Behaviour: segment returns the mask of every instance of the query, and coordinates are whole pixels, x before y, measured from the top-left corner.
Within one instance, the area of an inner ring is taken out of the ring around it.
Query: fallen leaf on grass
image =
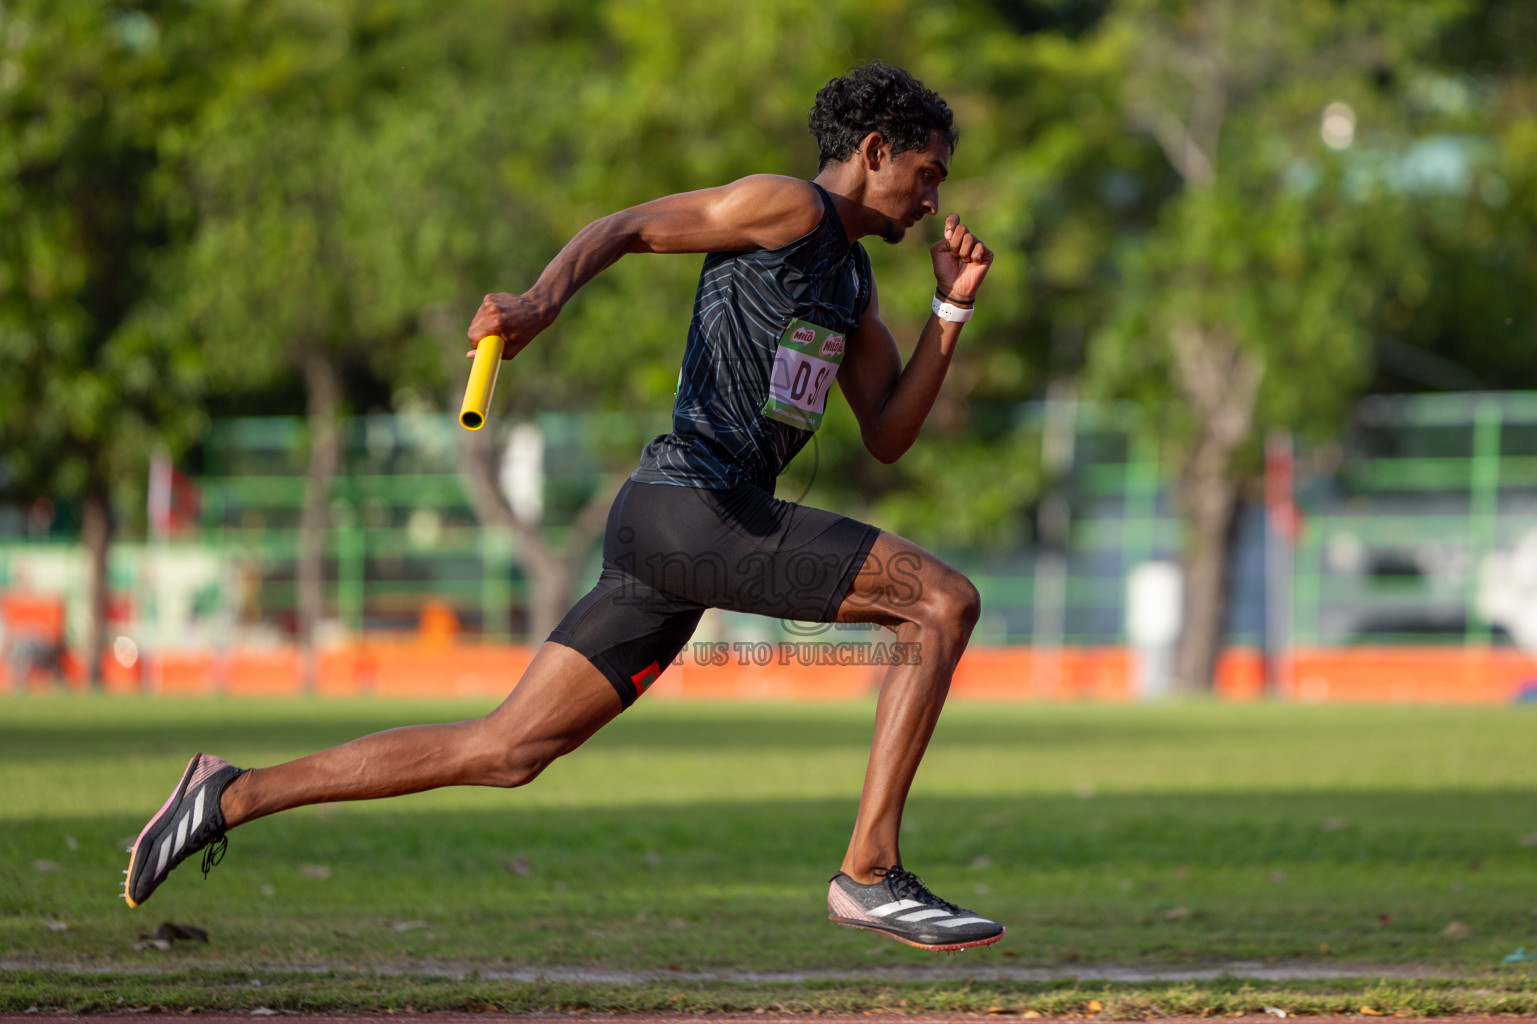
[[[1175,921],[1190,916],[1190,910],[1183,906],[1178,906],[1168,911],[1163,915],[1166,920]]]
[[[1103,1005],[1098,999],[1091,999],[1087,1005],[1088,1011],[1092,1013],[1100,1013],[1103,1009]]]
[[[153,934],[139,934],[138,941],[132,944],[134,950],[156,949],[163,952],[170,950],[176,941],[194,941],[206,944],[209,942],[209,933],[201,927],[170,922],[163,922]]]
[[[57,920],[48,920],[44,922],[46,929],[55,932],[63,932],[69,930],[69,925],[65,922]]]
[[[391,931],[398,932],[403,932],[427,928],[430,926],[428,922],[419,920],[391,922],[388,927]]]
[[[330,878],[332,874],[331,869],[327,866],[311,864],[302,864],[299,869],[301,875],[308,878],[324,880]]]
[[[1362,1005],[1359,1010],[1362,1015],[1369,1016],[1386,1016],[1383,1012],[1376,1009],[1370,1006]]]
[[[1475,932],[1473,927],[1463,922],[1454,920],[1446,925],[1441,934],[1445,937],[1457,940],[1462,940],[1472,937]]]
[[[970,864],[970,868],[979,870],[988,868],[992,865],[993,860],[990,856],[982,855],[973,859]]]
[[[1265,1014],[1281,1018],[1285,1018],[1289,1016],[1288,1011],[1281,1008],[1271,1006],[1267,1006],[1262,1009]]]
[[[1022,1018],[1027,1019],[1040,1019],[1042,1014],[1032,1009],[1026,1009],[1021,1015]]]
[[[499,1012],[499,1008],[494,1004],[481,1002],[479,1003],[474,1003],[469,1006],[469,1011],[477,1013],[492,1013]]]
[[[251,1012],[251,1016],[273,1016],[278,1015],[278,1011],[264,1006],[255,1008]]]

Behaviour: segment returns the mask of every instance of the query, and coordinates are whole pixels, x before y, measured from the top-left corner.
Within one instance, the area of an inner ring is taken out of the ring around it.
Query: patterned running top
[[[872,297],[870,258],[858,242],[850,243],[829,195],[813,181],[825,209],[818,226],[782,248],[707,254],[702,268],[675,401],[672,432],[656,438],[644,448],[633,481],[722,490],[750,482],[772,493],[777,476],[808,441],[813,431],[764,414],[780,344],[794,320],[846,336],[857,328]],[[823,402],[831,380],[821,391]]]

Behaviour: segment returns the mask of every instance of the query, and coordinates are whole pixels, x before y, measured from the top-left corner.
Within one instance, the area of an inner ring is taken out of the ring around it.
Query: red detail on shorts
[[[659,678],[661,671],[658,662],[654,661],[646,668],[635,674],[631,678],[637,689],[637,696],[644,693]]]

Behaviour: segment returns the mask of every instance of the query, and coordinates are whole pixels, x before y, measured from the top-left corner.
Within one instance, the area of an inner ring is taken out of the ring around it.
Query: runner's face
[[[903,238],[907,230],[927,215],[936,215],[938,211],[938,187],[947,175],[951,152],[950,146],[936,138],[926,148],[905,151],[882,165],[875,206],[886,218],[886,224],[881,236],[889,243],[896,243]]]

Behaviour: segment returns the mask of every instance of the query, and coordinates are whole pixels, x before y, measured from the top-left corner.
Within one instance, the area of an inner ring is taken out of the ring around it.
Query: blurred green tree
[[[464,98],[464,77],[456,67],[456,49],[473,38],[474,23],[415,0],[232,2],[223,9],[235,43],[219,56],[214,94],[187,137],[186,160],[198,221],[195,235],[181,262],[185,314],[200,336],[214,381],[227,390],[253,387],[298,373],[306,398],[309,450],[297,556],[297,620],[307,686],[315,680],[315,631],[325,616],[324,551],[331,510],[330,490],[343,458],[339,416],[366,409],[356,381],[378,381],[410,402],[442,389],[445,377],[438,345],[423,339],[441,328],[445,310],[465,307],[462,274],[501,232],[473,235],[481,223],[471,199],[485,189],[491,170],[475,166],[474,140],[457,102]]]
[[[205,368],[222,408],[253,408],[288,381],[301,382],[310,423],[299,619],[307,644],[320,617],[328,483],[340,463],[337,416],[380,406],[454,408],[465,373],[463,327],[484,291],[522,289],[583,223],[629,204],[762,171],[813,176],[816,156],[804,119],[816,89],[847,67],[877,56],[909,67],[952,102],[963,134],[944,197],[1000,254],[920,446],[894,467],[869,460],[841,401],[782,489],[948,549],[1002,548],[1022,540],[1043,481],[1038,430],[1016,416],[1019,401],[1046,393],[1132,399],[1171,444],[1189,536],[1182,679],[1204,686],[1219,647],[1230,524],[1269,426],[1329,436],[1362,387],[1537,386],[1530,353],[1537,203],[1531,5],[1517,0],[1436,0],[1423,4],[1194,0],[882,0],[798,0],[727,8],[707,0],[465,0],[225,0],[207,4],[2,1],[0,9],[0,429],[8,493],[81,498],[94,567],[91,664],[97,659],[111,501],[137,495],[146,452],[162,439],[176,451],[201,428]],[[548,334],[502,373],[493,427],[547,411],[623,410],[641,424],[670,406],[699,259],[622,260],[581,292]],[[501,440],[494,428],[466,437],[462,466],[482,519],[514,530],[536,593],[535,632],[567,607],[607,496],[603,485],[565,493],[544,523],[519,522],[497,484]],[[872,248],[885,314],[906,348],[924,321],[931,278],[921,239]],[[617,474],[634,464],[639,430],[611,429],[600,462]]]
[[[7,497],[79,503],[87,566],[83,658],[90,680],[99,683],[107,606],[109,549],[120,514],[142,507],[149,457],[160,446],[179,452],[203,427],[201,363],[178,326],[165,286],[167,253],[187,234],[190,213],[176,182],[175,140],[204,98],[207,80],[196,51],[209,26],[208,11],[178,2],[104,4],[82,0],[8,0],[0,6],[0,264],[0,485]]]
[[[1384,264],[1411,262],[1418,247],[1411,233],[1396,229],[1417,197],[1379,169],[1401,163],[1428,127],[1416,114],[1414,84],[1433,74],[1435,43],[1466,10],[1457,0],[1422,4],[1233,3],[1228,0],[1127,0],[1116,5],[1099,31],[1122,41],[1121,104],[1129,128],[1155,140],[1180,181],[1149,230],[1123,238],[1115,255],[1116,287],[1106,296],[1109,313],[1089,353],[1088,369],[1097,394],[1133,397],[1174,449],[1179,467],[1175,494],[1185,522],[1183,628],[1176,659],[1176,679],[1188,691],[1209,687],[1222,642],[1232,528],[1241,487],[1257,468],[1258,439],[1272,426],[1320,435],[1338,430],[1348,404],[1371,378],[1373,338]],[[1358,144],[1379,153],[1378,173],[1362,157]]]

